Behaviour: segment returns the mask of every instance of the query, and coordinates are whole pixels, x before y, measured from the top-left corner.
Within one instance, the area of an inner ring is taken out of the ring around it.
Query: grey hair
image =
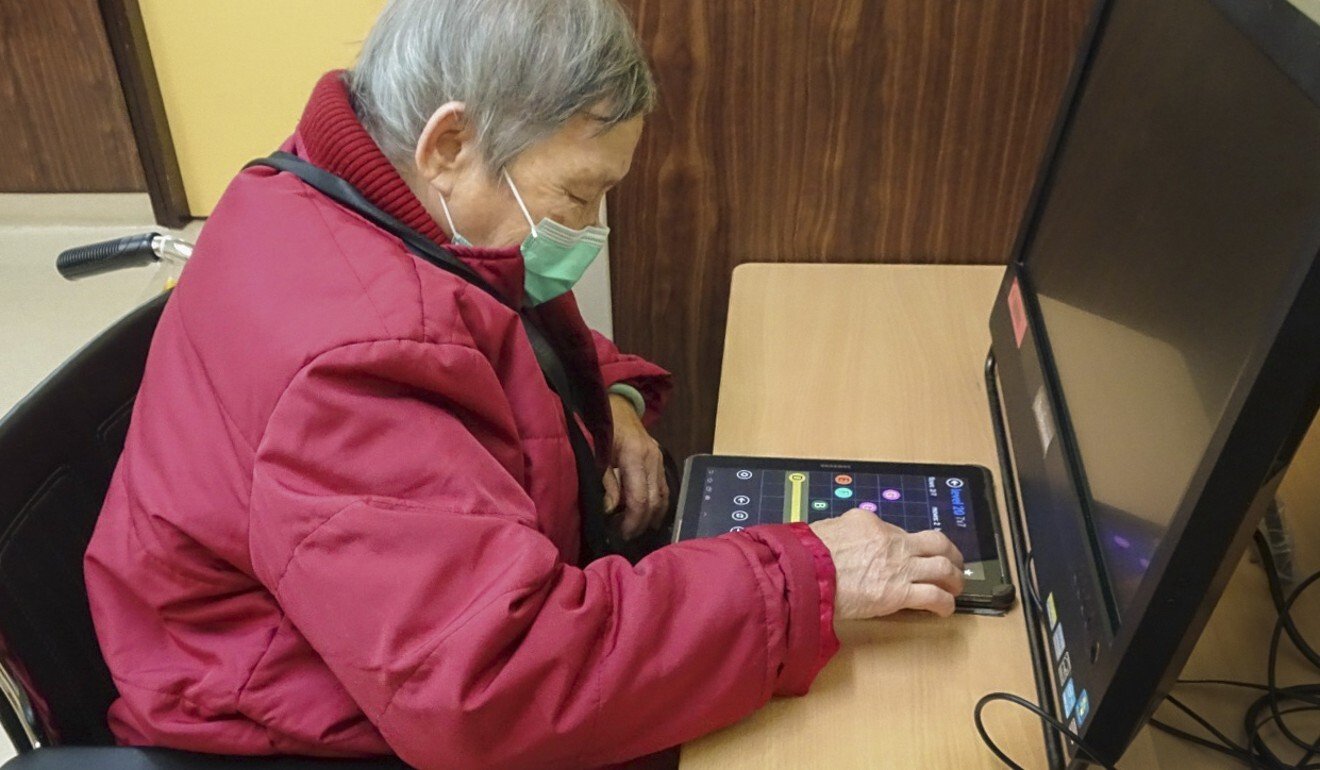
[[[655,84],[636,33],[617,0],[389,0],[372,29],[347,79],[355,109],[365,128],[393,163],[407,166],[412,164],[416,143],[433,112],[448,101],[463,101],[481,155],[491,173],[498,173],[522,151],[559,130],[575,115],[586,113],[601,122],[601,130],[650,111],[655,103]]]

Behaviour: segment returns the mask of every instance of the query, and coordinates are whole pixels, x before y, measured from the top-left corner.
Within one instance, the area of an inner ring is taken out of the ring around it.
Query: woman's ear
[[[469,156],[473,137],[467,122],[464,102],[452,101],[443,105],[433,113],[418,140],[414,157],[417,173],[424,182],[440,190],[441,194],[448,194],[457,175],[463,172]]]

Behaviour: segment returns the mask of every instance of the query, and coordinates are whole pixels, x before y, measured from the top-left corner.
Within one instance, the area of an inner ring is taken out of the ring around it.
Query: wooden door
[[[112,192],[145,190],[145,183],[119,81],[96,0],[0,1],[0,138],[0,192]]]
[[[731,270],[740,263],[763,261],[1006,263],[1092,7],[1092,0],[625,0],[655,65],[661,105],[649,122],[630,176],[609,201],[614,230],[612,275],[616,337],[624,349],[642,354],[673,370],[679,382],[659,438],[678,455],[707,450],[711,443]],[[839,360],[837,377],[849,377],[849,361]],[[802,345],[829,345],[829,339],[803,339]]]

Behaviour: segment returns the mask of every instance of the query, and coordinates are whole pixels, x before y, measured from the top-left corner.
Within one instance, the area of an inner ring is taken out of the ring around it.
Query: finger
[[[624,522],[622,532],[625,538],[631,539],[645,524],[649,518],[647,485],[645,472],[636,461],[625,461],[620,465],[621,482],[624,504]]]
[[[648,512],[645,524],[646,529],[654,530],[658,528],[664,516],[664,509],[662,499],[656,482],[652,481],[648,483]]]
[[[657,474],[659,497],[659,502],[652,525],[652,529],[658,529],[663,526],[668,516],[670,504],[670,492],[664,466],[663,456],[659,460]]]
[[[949,538],[941,532],[936,530],[928,530],[909,535],[909,542],[913,553],[918,556],[942,556],[949,559],[961,570],[964,563],[962,556]]]
[[[913,583],[925,583],[935,585],[949,592],[955,596],[960,595],[964,587],[964,577],[961,568],[957,567],[948,558],[941,556],[934,557],[920,557],[913,559],[910,563],[910,572]]]
[[[651,528],[656,527],[662,511],[660,486],[663,482],[663,466],[659,452],[653,448],[647,454],[645,464],[647,475],[647,515],[646,525]]]
[[[606,513],[613,513],[619,502],[619,483],[616,469],[610,467],[603,476],[604,496],[604,509]]]
[[[930,612],[941,617],[948,617],[955,612],[955,598],[953,594],[935,585],[927,583],[913,583],[908,586],[907,600],[903,608]]]

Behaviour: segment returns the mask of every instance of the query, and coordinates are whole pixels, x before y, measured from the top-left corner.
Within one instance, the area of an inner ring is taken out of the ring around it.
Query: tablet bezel
[[[981,551],[994,557],[981,560],[984,580],[967,580],[963,595],[957,599],[960,610],[1001,612],[1012,605],[1015,593],[1009,574],[999,513],[991,471],[980,465],[837,460],[702,454],[689,457],[685,463],[674,529],[674,543],[695,538],[701,504],[700,485],[689,483],[694,474],[704,475],[708,468],[754,468],[772,470],[797,470],[831,473],[841,472],[956,477],[968,479],[967,487],[976,507],[973,519]]]

